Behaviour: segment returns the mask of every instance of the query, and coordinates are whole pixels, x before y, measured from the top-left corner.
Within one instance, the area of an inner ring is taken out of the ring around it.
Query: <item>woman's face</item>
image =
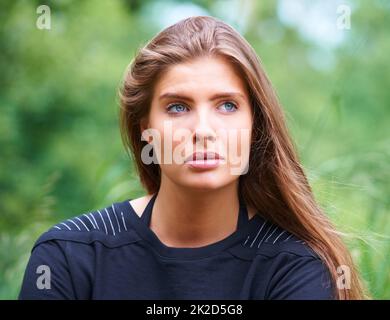
[[[244,81],[239,74],[227,60],[221,57],[203,57],[192,61],[171,66],[159,79],[155,86],[150,112],[147,120],[143,122],[143,129],[153,129],[148,132],[154,132],[146,140],[152,143],[154,149],[161,169],[162,181],[167,178],[173,183],[183,187],[206,190],[217,189],[238,182],[239,175],[246,173],[249,158],[252,124],[252,111]]]

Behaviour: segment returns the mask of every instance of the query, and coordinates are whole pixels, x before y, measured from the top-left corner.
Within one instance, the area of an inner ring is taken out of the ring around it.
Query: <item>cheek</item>
[[[238,125],[239,125],[240,136],[239,143],[241,152],[245,154],[249,152],[250,147],[251,143],[251,139],[253,126],[253,120],[251,114],[248,112],[241,120]]]
[[[159,164],[165,166],[165,168],[169,170],[169,167],[174,167],[175,165],[179,165],[183,164],[186,156],[187,156],[194,151],[191,147],[191,131],[181,128],[177,128],[171,124],[167,121],[165,127],[162,122],[154,126],[154,130],[158,133],[157,135],[158,137],[153,145],[153,147],[158,156]]]
[[[237,123],[236,127],[230,130],[229,131],[226,148],[228,161],[227,160],[227,165],[229,172],[234,176],[247,173],[248,168],[251,144],[252,125],[250,120],[251,119],[247,120]]]
[[[241,117],[237,117],[235,122],[231,124],[231,125],[226,131],[225,138],[225,145],[227,142],[227,147],[233,151],[236,150],[241,154],[241,152],[246,152],[245,150],[249,147],[251,143],[252,127],[252,119],[246,116]]]

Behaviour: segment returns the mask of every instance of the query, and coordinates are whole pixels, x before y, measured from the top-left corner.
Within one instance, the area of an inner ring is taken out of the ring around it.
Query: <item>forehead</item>
[[[160,78],[155,87],[155,93],[161,94],[168,91],[201,93],[206,94],[207,92],[214,93],[220,91],[237,91],[243,94],[246,93],[244,81],[237,70],[226,58],[220,57],[202,57],[191,61],[170,66]]]

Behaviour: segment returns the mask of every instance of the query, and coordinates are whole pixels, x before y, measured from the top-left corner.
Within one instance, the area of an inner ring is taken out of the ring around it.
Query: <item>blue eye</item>
[[[168,113],[173,113],[173,114],[185,112],[186,111],[186,107],[184,105],[180,104],[172,104],[167,107]]]
[[[229,112],[234,112],[237,108],[237,107],[234,103],[230,102],[225,102],[220,106],[225,106],[224,111]]]
[[[177,114],[185,112],[189,111],[188,110],[188,109],[185,105],[177,103],[176,104],[172,104],[167,107],[167,112],[170,114]],[[229,113],[236,111],[237,109],[237,107],[235,103],[231,102],[224,102],[218,109],[224,108],[222,109],[225,109],[221,111]]]

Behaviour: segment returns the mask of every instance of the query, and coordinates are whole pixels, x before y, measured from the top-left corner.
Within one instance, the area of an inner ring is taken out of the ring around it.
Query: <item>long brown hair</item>
[[[255,52],[248,42],[234,29],[220,20],[209,16],[198,16],[185,19],[163,30],[138,51],[137,55],[132,61],[126,74],[120,92],[120,100],[121,106],[120,117],[122,137],[126,149],[134,159],[141,181],[149,194],[157,193],[160,186],[160,169],[158,164],[144,164],[141,159],[141,151],[146,142],[141,140],[141,121],[149,112],[154,86],[160,75],[172,65],[189,61],[200,56],[222,56],[228,59],[240,72],[247,86],[253,111],[253,130],[248,173],[239,177],[239,192],[246,203],[256,209],[267,219],[285,229],[306,242],[319,256],[332,274],[336,299],[361,299],[365,297],[359,277],[351,257],[339,234],[316,202],[287,129],[282,109],[270,82],[265,73]],[[350,286],[337,290],[338,269],[341,266],[349,266]]]

